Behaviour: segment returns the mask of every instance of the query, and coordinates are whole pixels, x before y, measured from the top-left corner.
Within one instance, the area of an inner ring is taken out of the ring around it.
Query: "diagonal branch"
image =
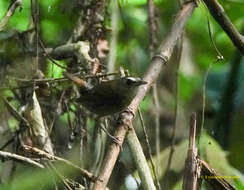
[[[232,41],[238,50],[244,54],[244,36],[240,34],[231,21],[225,12],[223,8],[218,2],[217,0],[203,0],[204,2],[207,6],[210,12],[215,19],[226,33]]]
[[[182,8],[179,12],[171,29],[166,38],[162,43],[158,50],[157,54],[153,56],[150,67],[144,76],[143,80],[148,81],[147,85],[140,88],[136,96],[133,100],[129,107],[131,111],[124,112],[120,115],[120,119],[116,127],[115,125],[116,130],[114,136],[121,142],[117,144],[112,142],[105,156],[104,161],[102,166],[98,177],[100,180],[95,182],[94,187],[93,185],[93,190],[101,190],[105,189],[111,174],[120,151],[120,147],[124,140],[127,131],[133,119],[133,117],[137,110],[140,103],[143,99],[150,88],[161,72],[161,67],[166,64],[172,55],[173,49],[181,35],[183,31],[187,21],[192,14],[193,11],[196,6],[195,2],[187,2]]]
[[[44,167],[43,165],[29,158],[16,154],[8,152],[2,151],[0,151],[0,158],[8,160],[13,160],[21,162],[27,163],[29,164],[43,169]]]
[[[62,158],[54,155],[52,154],[50,154],[42,150],[35,147],[27,146],[29,145],[25,145],[23,146],[25,150],[26,151],[30,153],[38,155],[38,156],[47,158],[49,160],[56,160],[62,162],[76,170],[80,171],[81,175],[92,181],[95,181],[95,177],[96,178],[93,174],[86,170],[74,164],[68,160]]]
[[[203,160],[199,158],[198,157],[198,161],[202,168],[201,171],[201,179],[203,179],[207,181],[212,187],[213,189],[230,190],[236,190],[236,188],[227,181],[224,177],[219,174],[212,168],[208,165],[208,163]],[[234,178],[239,178],[236,176],[231,176]]]

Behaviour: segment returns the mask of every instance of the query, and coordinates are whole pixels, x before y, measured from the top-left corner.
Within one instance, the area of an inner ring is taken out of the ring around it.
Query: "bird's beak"
[[[147,84],[147,82],[142,80],[138,80],[136,83],[137,86],[143,85]]]

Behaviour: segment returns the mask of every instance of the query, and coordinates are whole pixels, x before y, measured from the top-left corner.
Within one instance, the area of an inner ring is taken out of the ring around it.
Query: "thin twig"
[[[17,0],[15,1],[9,6],[8,10],[0,22],[0,31],[2,31],[6,26],[9,20],[14,13],[17,8],[21,5],[22,1],[23,0]]]
[[[23,146],[25,150],[46,158],[50,160],[55,160],[60,161],[66,164],[67,165],[71,166],[71,167],[80,171],[82,175],[92,181],[95,181],[96,177],[93,174],[86,170],[82,168],[81,168],[78,166],[69,161],[64,159],[50,154],[35,147],[27,146],[29,145],[25,145]]]
[[[40,79],[25,79],[13,77],[10,77],[18,81],[24,82],[39,83],[43,83],[50,82],[48,83],[59,82],[68,81],[67,77],[52,78]],[[78,72],[71,75],[78,76],[83,79],[96,78],[101,78],[114,75],[120,75],[120,73],[118,72],[112,72],[114,73],[110,73],[102,74],[92,75],[80,76],[80,75]]]
[[[6,99],[3,99],[6,106],[8,110],[13,116],[14,118],[20,122],[23,122],[24,125],[30,127],[30,123],[14,108]]]
[[[158,45],[157,34],[157,26],[155,14],[155,6],[153,0],[147,0],[148,21],[149,31],[149,49],[150,57],[151,59],[154,53],[155,53],[156,47]],[[155,120],[155,127],[156,139],[155,137],[156,150],[157,162],[156,166],[158,166],[159,155],[160,149],[160,108],[157,90],[157,84],[156,82],[153,86],[153,97],[156,109]],[[151,162],[153,169],[154,174],[158,190],[161,190],[160,184],[157,175],[158,177],[158,167],[155,167],[153,163],[154,162]],[[150,157],[152,157],[152,152],[150,152]]]
[[[29,85],[24,85],[20,86],[8,87],[0,87],[0,91],[9,90],[15,90],[24,88],[28,88],[33,87],[33,84]],[[36,88],[35,86],[34,88]]]
[[[161,189],[158,177],[156,170],[155,164],[154,164],[152,156],[152,150],[150,145],[149,138],[147,134],[146,127],[141,113],[140,108],[138,108],[139,120],[140,118],[141,125],[143,129],[143,132],[146,140],[147,148],[149,152],[149,157],[153,172],[156,183],[158,189]]]
[[[20,132],[21,131],[16,131],[14,136],[12,137],[8,140],[6,140],[8,141],[4,143],[0,148],[0,150],[3,150],[12,143],[13,143],[15,139]]]
[[[152,57],[158,43],[157,38],[157,26],[155,14],[155,6],[153,2],[153,0],[147,0],[147,6],[148,16],[149,32],[149,43],[150,57]]]
[[[209,74],[210,71],[213,65],[214,64],[218,62],[223,59],[219,59],[219,57],[218,55],[216,61],[210,63],[207,70],[206,71],[204,75],[204,77],[202,89],[202,116],[200,128],[198,134],[197,144],[199,145],[200,143],[202,129],[204,128],[205,117],[205,113],[206,99],[206,91],[207,81]],[[200,152],[199,153],[200,155]]]
[[[61,68],[66,70],[68,68],[61,65],[52,58],[48,52],[47,52],[45,47],[41,39],[39,39],[39,43],[45,54],[50,61],[57,66]]]
[[[201,133],[204,126],[205,117],[205,113],[206,95],[206,91],[207,79],[210,71],[213,65],[213,63],[217,63],[219,61],[224,59],[223,55],[221,53],[218,49],[215,43],[212,32],[211,27],[209,16],[208,12],[207,15],[208,30],[210,39],[212,44],[214,48],[216,53],[217,53],[217,58],[215,62],[210,63],[207,70],[204,75],[204,77],[202,89],[202,116],[201,123],[198,135],[198,137],[197,142],[199,146],[200,143]],[[201,154],[200,150],[199,152],[199,156]]]
[[[214,47],[217,54],[217,59],[219,59],[223,60],[224,58],[220,51],[218,49],[213,38],[212,29],[211,31],[211,26],[209,16],[207,13],[208,16],[207,19],[208,26],[208,30],[211,42]]]
[[[36,54],[35,65],[36,63],[35,67],[38,68],[39,62],[39,47],[38,43],[39,39],[39,0],[31,0],[31,15],[34,26],[35,36],[35,46],[36,44],[35,48]]]
[[[114,72],[115,65],[117,52],[117,47],[118,29],[118,22],[119,12],[118,14],[119,9],[118,4],[119,3],[117,0],[115,1],[110,1],[112,7],[111,24],[112,30],[110,44],[109,52],[108,67],[108,72]]]
[[[73,190],[73,187],[72,189],[66,181],[65,177],[58,172],[56,168],[55,168],[51,162],[49,162],[49,165],[52,170],[53,172],[54,170],[54,172],[61,180],[64,184],[67,189],[69,190]]]
[[[22,132],[26,130],[26,129],[30,127],[30,123],[13,107],[6,99],[3,99],[4,102],[6,107],[7,107],[8,111],[12,114],[13,117],[21,123],[23,124],[19,130],[18,128],[15,132],[14,136],[11,138],[0,147],[0,150],[3,150],[4,149],[13,142],[14,142],[15,138]]]
[[[37,162],[32,160],[32,159],[19,155],[13,153],[2,151],[0,151],[0,157],[4,159],[19,161],[27,163],[31,165],[33,165],[40,168],[46,168],[43,165]]]
[[[156,161],[157,159],[156,164],[157,162],[156,166],[160,165],[159,164],[160,145],[160,113],[161,109],[160,108],[160,104],[158,96],[157,87],[157,82],[155,82],[155,83],[152,88],[153,88],[153,98],[155,106],[155,119],[154,117],[155,121],[155,139],[156,155]],[[156,167],[156,174],[158,175],[159,171],[158,173],[158,167]]]
[[[206,91],[207,79],[210,71],[212,67],[213,63],[211,63],[208,67],[207,71],[205,72],[203,84],[202,89],[202,114],[201,125],[199,131],[198,139],[197,140],[199,146],[200,142],[201,132],[204,126],[205,117],[205,113],[203,112],[205,112],[206,100]]]
[[[28,88],[32,86],[33,86],[33,84],[45,83],[49,82],[47,83],[65,82],[71,80],[65,77],[55,78],[37,79],[25,79],[13,77],[10,77],[18,81],[29,83],[32,83],[29,85],[24,85],[13,87],[0,87],[0,91],[7,90],[12,90],[24,88]],[[108,76],[119,75],[121,74],[117,72],[115,72],[113,73],[102,74],[94,75],[81,76],[79,77],[83,79],[96,78],[103,78]],[[71,74],[75,76],[80,74],[79,73],[77,74]]]
[[[183,40],[183,36],[181,36],[181,37],[179,40],[177,45],[178,45],[176,62],[177,62],[176,71],[175,88],[175,97],[174,114],[174,123],[172,131],[171,140],[171,144],[170,149],[167,166],[165,172],[165,184],[166,188],[169,180],[169,172],[171,165],[173,157],[173,156],[175,149],[175,140],[177,124],[178,114],[179,95],[178,90],[179,92],[179,73],[180,63],[182,52]]]
[[[37,79],[28,79],[13,77],[9,76],[9,78],[11,78],[15,80],[20,82],[24,82],[29,83],[27,82],[32,83],[37,83],[35,84],[40,83],[44,83],[48,82],[53,83],[51,82],[67,81],[68,79],[64,77],[55,78],[51,78]]]
[[[20,128],[16,130],[14,136],[11,138],[0,147],[0,150],[3,150],[4,149],[13,142],[14,142],[15,138],[21,133],[23,132],[31,126],[29,122],[12,106],[6,99],[3,99],[4,102],[6,107],[7,107],[8,111],[12,114],[13,117],[21,123],[23,124]]]

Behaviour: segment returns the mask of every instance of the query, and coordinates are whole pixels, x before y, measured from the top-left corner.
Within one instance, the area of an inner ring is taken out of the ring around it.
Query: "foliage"
[[[243,114],[244,102],[243,97],[244,89],[243,84],[244,62],[243,57],[240,61],[236,83],[237,88],[231,101],[233,108],[225,120],[230,119],[228,139],[228,147],[223,147],[214,139],[216,132],[216,123],[223,104],[223,98],[228,83],[233,61],[237,51],[226,34],[210,15],[206,7],[201,2],[189,21],[184,35],[183,48],[179,70],[175,71],[174,62],[169,64],[162,72],[157,84],[160,104],[160,110],[156,109],[151,91],[140,105],[144,118],[154,156],[156,152],[155,141],[155,115],[159,114],[160,126],[160,163],[155,162],[160,171],[160,179],[163,181],[166,158],[170,148],[172,127],[174,123],[175,87],[178,80],[178,111],[175,155],[172,165],[173,180],[169,185],[174,189],[181,189],[181,178],[186,151],[182,146],[187,146],[186,139],[188,135],[188,119],[191,112],[195,111],[200,115],[197,119],[199,126],[201,121],[202,99],[202,91],[205,74],[210,65],[213,64],[207,77],[206,90],[206,101],[204,131],[200,147],[203,157],[214,168],[224,175],[238,175],[241,179],[234,182],[238,189],[244,189],[243,171],[244,157],[242,150],[244,145],[243,136]],[[54,142],[57,153],[89,169],[99,168],[100,166],[95,167],[96,156],[99,154],[95,148],[103,133],[98,128],[98,122],[93,115],[73,103],[64,102],[60,108],[61,101],[75,96],[76,90],[69,81],[57,83],[50,83],[48,87],[51,95],[42,96],[42,86],[37,93],[40,97],[43,115],[47,123],[53,125],[51,136]],[[116,46],[117,50],[115,67],[117,72],[122,67],[129,70],[131,75],[142,77],[149,65],[150,60],[149,47],[147,0],[119,0],[118,40]],[[0,32],[0,88],[13,87],[26,84],[14,80],[14,77],[24,79],[34,75],[33,67],[36,54],[30,56],[26,54],[29,45],[36,51],[36,42],[25,44],[20,34],[29,29],[34,29],[31,20],[31,5],[30,0],[23,0],[21,6],[10,19],[6,29]],[[46,48],[54,48],[66,44],[79,22],[79,16],[86,13],[85,3],[81,5],[78,0],[74,1],[66,0],[51,0],[47,1],[39,1],[39,22],[38,26],[39,36]],[[28,166],[17,168],[16,175],[13,180],[5,181],[4,175],[0,175],[1,180],[5,185],[0,185],[0,189],[15,189],[24,190],[36,188],[43,189],[52,189],[52,179],[57,177],[51,176],[48,171],[31,170]],[[175,14],[180,8],[176,1],[164,0],[155,0],[158,32],[157,33],[158,42],[163,40],[174,19]],[[135,167],[126,146],[121,155],[121,161],[116,168],[114,176],[111,180],[111,188],[130,189],[125,183],[126,176],[133,173]],[[4,106],[4,102],[0,99],[0,140],[0,146],[18,130],[21,122],[14,118]],[[240,32],[244,28],[243,19],[244,3],[238,3],[234,1],[220,1],[231,20]],[[48,79],[63,77],[64,68],[59,67],[46,57],[39,56],[39,68]],[[23,96],[16,96],[12,89],[0,90],[0,97],[9,100],[20,114],[24,106]],[[106,33],[98,34],[100,39],[104,39],[109,42],[111,38],[111,22],[112,8],[108,5],[105,12],[104,25]],[[217,53],[211,41],[207,22],[209,20],[215,45],[224,57],[223,61],[216,63]],[[138,117],[134,123],[146,155],[149,153],[140,127]],[[6,12],[10,2],[9,0],[0,0],[0,22]],[[58,64],[65,67],[73,63],[73,58],[54,60]],[[0,172],[6,170],[5,162],[0,162]],[[109,55],[104,58],[100,58],[102,64],[106,65]],[[79,41],[91,41],[92,37],[85,39],[84,35]],[[85,35],[94,33],[91,26]],[[73,176],[72,172],[64,170],[67,176]],[[12,77],[6,82],[6,73]],[[82,162],[79,157],[86,157]],[[10,151],[14,151],[13,147],[9,147]],[[105,146],[107,141],[100,143]],[[106,73],[104,67],[101,72]],[[174,75],[178,72],[178,79]],[[6,126],[2,131],[1,126]],[[42,47],[38,48],[42,53]]]

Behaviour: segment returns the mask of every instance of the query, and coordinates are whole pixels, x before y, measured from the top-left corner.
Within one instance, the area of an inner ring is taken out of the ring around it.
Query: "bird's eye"
[[[133,84],[135,81],[129,78],[126,80],[126,84],[129,85]]]

